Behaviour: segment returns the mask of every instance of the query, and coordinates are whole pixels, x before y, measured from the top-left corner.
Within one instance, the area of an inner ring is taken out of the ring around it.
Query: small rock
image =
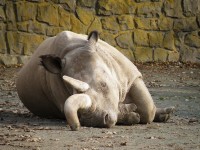
[[[157,139],[153,136],[149,137],[146,139]]]
[[[105,133],[109,135],[117,134],[117,132],[113,131],[114,132],[108,131],[104,132],[106,131],[102,131],[102,133]]]
[[[122,146],[126,146],[127,144],[127,142],[123,142],[119,144]]]
[[[40,142],[42,139],[39,137],[32,137],[34,138],[27,139],[27,141],[32,142]]]
[[[49,140],[55,141],[59,141],[61,139],[51,139]]]
[[[13,114],[17,114],[18,112],[18,110],[13,110],[13,112],[12,110]]]
[[[113,144],[107,144],[106,147],[113,147]]]
[[[188,122],[190,123],[194,123],[199,121],[198,120],[197,118],[192,118],[191,119],[190,118]]]
[[[186,102],[190,101],[188,100],[190,99],[185,99]]]

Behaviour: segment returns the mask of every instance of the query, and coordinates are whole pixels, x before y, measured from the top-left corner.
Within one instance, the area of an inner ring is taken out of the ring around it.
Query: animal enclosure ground
[[[1,67],[0,70],[0,149],[11,150],[15,149],[44,150],[56,149],[63,150],[67,149],[72,150],[78,149],[81,150],[99,150],[108,149],[125,150],[129,149],[156,150],[173,150],[200,149],[200,71],[200,67],[194,65],[172,64],[174,65],[152,64],[137,64],[138,68],[143,74],[144,81],[149,89],[157,106],[161,107],[170,106],[176,106],[176,112],[167,123],[154,123],[146,125],[120,126],[116,126],[110,129],[102,128],[91,128],[83,127],[78,131],[71,131],[68,125],[66,126],[65,120],[47,119],[40,118],[30,113],[22,104],[17,96],[15,84],[16,75],[20,68],[7,68]]]

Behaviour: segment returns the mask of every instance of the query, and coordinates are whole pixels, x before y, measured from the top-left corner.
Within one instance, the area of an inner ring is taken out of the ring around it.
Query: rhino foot
[[[171,116],[171,113],[172,115],[175,111],[175,107],[169,107],[165,108],[157,108],[156,113],[154,120],[154,122],[164,122],[168,121]]]
[[[120,105],[119,103],[119,111],[117,124],[124,125],[131,125],[136,124],[140,122],[140,116],[137,112],[136,114],[135,112],[137,108],[137,107],[134,103],[126,104],[121,103]]]
[[[131,113],[127,113],[118,115],[118,119],[117,124],[122,125],[131,125],[136,124],[140,122],[140,118],[139,114],[134,112],[129,112]]]

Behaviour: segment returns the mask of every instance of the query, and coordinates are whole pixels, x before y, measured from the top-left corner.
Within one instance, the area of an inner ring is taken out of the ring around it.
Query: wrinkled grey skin
[[[163,108],[156,108],[151,96],[142,79],[142,75],[134,65],[122,54],[113,47],[99,39],[98,38],[98,32],[91,32],[87,40],[87,36],[78,34],[68,31],[64,31],[54,37],[49,38],[42,43],[35,52],[28,63],[22,68],[18,75],[17,84],[17,89],[19,97],[26,107],[33,113],[39,116],[44,117],[66,118],[66,119],[72,130],[78,130],[80,125],[96,127],[111,127],[117,124],[131,125],[137,123],[151,123],[152,121],[156,121],[160,122],[168,120],[170,115],[173,111],[175,107]]]

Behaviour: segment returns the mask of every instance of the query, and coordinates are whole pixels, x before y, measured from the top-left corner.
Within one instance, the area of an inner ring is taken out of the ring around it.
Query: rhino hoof
[[[166,108],[166,113],[169,114],[173,114],[175,111],[175,107],[173,106],[171,107]]]
[[[140,122],[140,115],[138,113],[132,112],[128,114],[127,115],[127,125],[131,125],[136,124]]]
[[[167,122],[170,118],[172,113],[173,114],[175,111],[175,107],[169,107],[165,108],[156,114],[155,119],[154,117],[154,122]]]
[[[160,113],[158,122],[167,122],[169,119],[170,118],[170,114],[161,114]]]
[[[78,131],[80,127],[79,125],[70,125],[71,130],[74,131]]]
[[[131,113],[122,114],[124,115],[119,117],[122,117],[118,120],[118,124],[121,125],[131,125],[136,124],[140,122],[140,115],[139,114],[134,112],[129,112]]]

